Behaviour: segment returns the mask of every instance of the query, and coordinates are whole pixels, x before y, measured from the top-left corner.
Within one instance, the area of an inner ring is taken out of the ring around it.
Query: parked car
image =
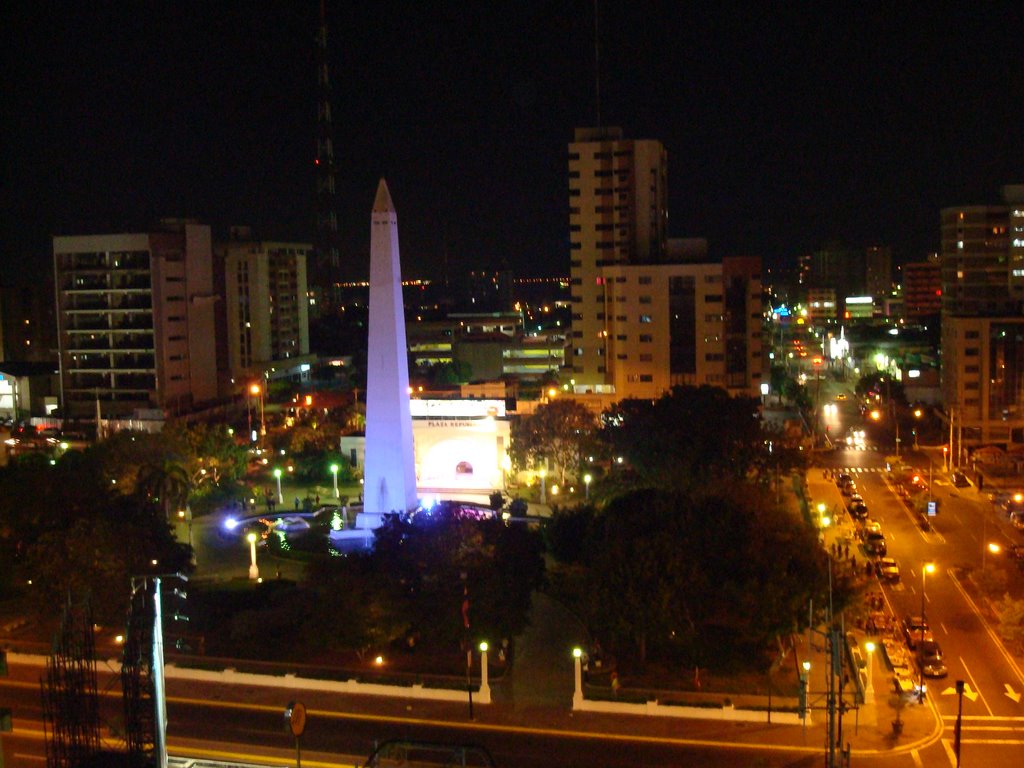
[[[967,477],[963,472],[956,471],[951,474],[951,481],[955,487],[960,488],[969,487],[970,483]]]
[[[870,532],[865,535],[864,544],[864,549],[868,555],[878,557],[885,557],[887,554],[887,545],[884,536],[881,532]]]
[[[864,534],[875,532],[881,532],[881,524],[879,521],[872,519],[865,519],[863,522],[863,530]]]
[[[849,511],[852,518],[859,520],[864,520],[868,514],[868,506],[862,502],[851,505]]]
[[[844,485],[840,486],[840,491],[843,496],[851,497],[859,493],[855,483],[852,480]]]
[[[1024,530],[1024,513],[1014,512],[1010,517],[1010,521],[1013,526],[1018,530]]]
[[[926,641],[933,641],[934,638],[931,633],[926,619],[917,615],[906,615],[902,622],[902,628],[904,636],[908,646],[911,650],[915,650],[919,642]]]
[[[939,678],[944,677],[949,673],[944,662],[944,655],[937,641],[931,640],[926,640],[920,643],[917,652],[918,661],[922,673],[924,677]]]
[[[876,572],[880,581],[892,583],[898,583],[900,580],[900,569],[898,564],[894,558],[886,557],[881,557],[876,564]]]

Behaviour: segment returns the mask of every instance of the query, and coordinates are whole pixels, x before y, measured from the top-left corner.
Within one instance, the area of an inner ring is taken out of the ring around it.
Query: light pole
[[[282,470],[279,468],[275,468],[273,471],[273,475],[276,479],[278,499],[278,503],[283,505],[283,497],[281,481],[282,474]]]
[[[540,504],[546,504],[546,468],[542,467],[539,472],[539,475],[541,482]]]
[[[926,580],[928,573],[935,573],[936,567],[933,562],[927,562],[922,565],[921,617],[920,626],[920,641],[918,647],[918,661],[920,673],[919,698],[919,703],[923,703],[924,695],[923,667],[922,658],[922,650],[921,645],[924,641],[924,636],[926,619],[925,610],[925,600]]]
[[[982,573],[984,574],[986,567],[986,554],[989,552],[997,556],[1001,551],[1001,546],[995,542],[988,542],[983,548],[982,555],[983,553],[982,562]]]
[[[870,641],[865,642],[865,649],[868,655],[868,664],[867,685],[866,692],[871,694],[873,698],[874,691],[873,686],[873,655],[876,648],[875,642]]]
[[[579,647],[574,647],[572,651],[574,662],[574,684],[573,707],[574,709],[582,707],[583,700],[582,679],[582,649]]]
[[[488,652],[489,646],[486,641],[482,641],[479,645],[479,649],[481,654],[481,682],[478,694],[479,701],[482,703],[490,703],[490,691],[488,677]]]
[[[259,396],[260,414],[260,436],[266,436],[264,401],[264,396],[263,389],[258,383],[253,383],[250,387],[250,393],[254,396]]]
[[[592,481],[592,477],[589,473],[584,475],[583,479],[585,484],[585,500],[589,502],[589,491],[590,485]]]
[[[330,464],[330,470],[332,474],[333,478],[333,489],[335,498],[341,499],[340,498],[338,486],[338,473],[340,466],[336,463]]]
[[[254,531],[247,534],[246,539],[250,546],[250,555],[251,561],[248,575],[250,580],[259,580],[259,573],[256,561],[256,544],[258,537]]]

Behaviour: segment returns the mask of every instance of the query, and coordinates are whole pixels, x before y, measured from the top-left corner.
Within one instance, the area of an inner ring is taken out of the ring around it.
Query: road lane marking
[[[924,768],[924,767],[917,749],[913,749],[910,753],[915,765],[918,768]]]
[[[1008,682],[1004,684],[1005,691],[1005,695],[1009,698],[1015,703],[1020,703],[1022,697],[1020,693],[1016,692],[1013,688]]]
[[[950,764],[951,768],[955,768],[956,764],[956,758],[950,741],[946,739],[942,739],[941,742]]]
[[[940,622],[939,625],[943,633],[948,636],[950,634],[949,633],[943,622]]]
[[[1010,667],[1017,676],[1018,680],[1023,687],[1024,685],[1024,675],[1014,659],[1005,648],[1002,642],[986,621],[974,601],[959,582],[954,574],[949,573],[949,577],[977,617],[992,641]]]
[[[974,689],[988,711],[989,715],[994,715],[993,710],[989,706],[976,681],[973,675],[968,668],[962,657],[959,657],[965,672],[970,679],[974,686]]]

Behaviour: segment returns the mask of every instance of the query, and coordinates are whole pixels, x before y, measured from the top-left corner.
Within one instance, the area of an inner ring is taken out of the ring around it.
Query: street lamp
[[[572,653],[574,664],[574,684],[573,707],[575,709],[581,708],[583,703],[582,676],[582,658],[583,652],[580,647],[573,647]]]
[[[986,556],[988,551],[997,556],[1001,551],[1001,546],[995,542],[988,542],[986,546],[984,547],[982,552],[983,556],[982,561],[982,573],[984,573],[986,566]]]
[[[481,684],[478,692],[481,703],[489,703],[490,699],[490,690],[488,678],[488,656],[489,644],[485,641],[481,641],[478,645],[481,656]]]
[[[278,499],[278,503],[283,505],[284,502],[283,497],[281,481],[282,474],[282,470],[279,468],[275,468],[273,471],[273,475],[276,479],[277,487]]]
[[[330,470],[332,474],[333,478],[333,489],[335,498],[341,499],[340,498],[338,486],[338,473],[340,466],[336,463],[332,463],[330,466]]]
[[[246,539],[250,545],[250,553],[251,563],[249,569],[249,580],[259,580],[259,573],[256,561],[256,544],[258,537],[254,531],[247,534]]]
[[[875,642],[870,641],[865,642],[865,649],[868,655],[868,664],[867,685],[866,692],[873,695],[873,654],[876,648]]]
[[[265,437],[266,433],[263,389],[258,383],[253,383],[249,390],[251,395],[259,397],[260,411],[260,435]]]
[[[539,471],[539,475],[541,482],[540,504],[546,504],[546,469],[542,467]]]
[[[924,643],[925,619],[925,599],[926,579],[928,574],[933,574],[936,570],[936,565],[932,562],[927,562],[922,565],[921,615],[920,630],[920,642],[918,646],[918,663],[920,672],[919,703],[923,703],[924,695],[923,667],[921,643]]]
[[[589,502],[589,488],[592,481],[592,477],[589,473],[584,475],[583,479],[585,484],[585,500]]]

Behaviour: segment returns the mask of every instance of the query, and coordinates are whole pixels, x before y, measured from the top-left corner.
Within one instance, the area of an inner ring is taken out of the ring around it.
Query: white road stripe
[[[959,657],[960,661],[976,692],[986,708],[990,716],[994,714],[990,706],[989,706],[976,681],[963,659],[963,657]]]

